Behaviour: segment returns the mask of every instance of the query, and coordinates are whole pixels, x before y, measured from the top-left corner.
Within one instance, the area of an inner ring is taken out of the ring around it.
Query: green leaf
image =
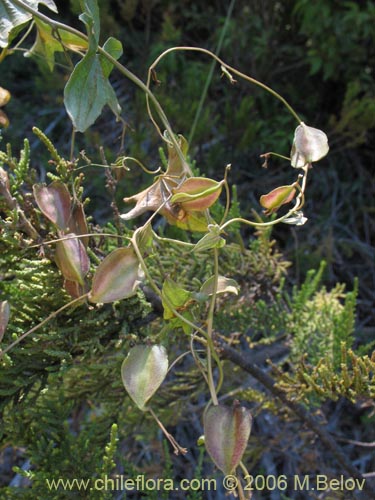
[[[1,0],[0,5],[0,47],[7,47],[13,38],[14,34],[18,31],[20,27],[32,19],[32,15],[20,7],[16,6],[11,0]],[[38,5],[41,3],[46,6],[51,10],[57,13],[57,8],[53,0],[23,0],[27,5],[35,10],[38,10]]]
[[[231,293],[235,293],[233,294],[238,295],[239,287],[238,283],[233,279],[227,278],[223,276],[218,276],[217,289],[216,294]],[[200,290],[200,292],[209,296],[213,295],[214,289],[215,277],[213,276],[206,280],[203,284]]]
[[[99,43],[100,31],[100,15],[97,0],[83,0],[84,12],[78,18],[86,25],[87,33],[89,38],[90,44],[90,50],[95,52],[97,48]]]
[[[55,52],[64,52],[64,46],[69,49],[74,50],[88,50],[88,45],[87,41],[76,35],[62,29],[60,29],[56,32],[52,30],[51,26],[36,18],[35,23],[38,31],[36,40],[33,46],[24,56],[34,56],[34,55],[42,57],[51,71],[53,70],[55,61]]]
[[[121,56],[123,54],[123,50],[122,45],[120,41],[112,37],[111,37],[104,43],[103,49],[111,55],[114,59],[118,60]],[[108,78],[113,68],[113,65],[104,55],[100,54],[99,56],[102,67],[103,73],[106,78]]]
[[[109,104],[112,110],[117,116],[121,110],[114,92],[107,78],[105,78],[99,58],[96,54],[89,52],[76,66],[71,75],[64,89],[64,104],[69,115],[76,130],[83,133],[88,127],[92,125],[100,114],[104,105]]]
[[[140,279],[139,270],[139,261],[132,247],[119,248],[110,253],[100,264],[97,269],[93,278],[92,289],[89,296],[90,301],[96,303],[106,303],[111,302],[132,296],[136,293],[136,288]]]
[[[189,302],[192,296],[192,293],[179,287],[173,280],[168,278],[163,282],[162,295],[162,303],[164,310],[164,319],[170,319],[174,317],[174,313],[170,308],[169,304],[178,311],[185,308],[187,303]]]
[[[144,411],[147,402],[157,390],[165,379],[168,369],[168,358],[166,350],[163,346],[156,345],[152,346],[142,345],[137,345],[131,349],[122,364],[121,371],[122,380],[125,388],[129,395],[139,408],[140,410]]]
[[[225,239],[220,236],[221,233],[219,225],[215,224],[209,224],[208,226],[209,232],[202,237],[195,245],[191,251],[195,253],[204,251],[209,249],[216,248],[220,248],[224,246],[226,242]]]

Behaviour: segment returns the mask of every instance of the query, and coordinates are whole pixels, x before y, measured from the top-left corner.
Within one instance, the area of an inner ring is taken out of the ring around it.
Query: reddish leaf
[[[55,181],[48,186],[37,184],[33,186],[34,197],[39,208],[45,216],[61,230],[65,230],[68,226],[69,221],[71,214],[71,204],[69,192],[65,184],[60,181]]]
[[[208,178],[198,177],[191,177],[184,181],[176,188],[172,189],[173,195],[170,203],[179,203],[182,208],[186,211],[202,211],[214,204],[220,195],[222,188],[222,183],[216,181]]]
[[[238,404],[231,408],[220,405],[216,406],[211,406],[207,411],[204,418],[204,427],[205,445],[208,452],[214,462],[221,471],[227,475],[233,473],[241,460],[247,445],[250,434],[252,422],[252,418],[250,413],[246,408],[238,406]]]
[[[134,251],[130,246],[125,248],[119,248],[110,253],[101,263],[98,267],[93,278],[92,289],[90,293],[89,300],[95,303],[107,303],[129,297],[135,294],[139,278],[139,261]]]
[[[281,206],[288,203],[292,201],[296,193],[296,189],[294,184],[290,185],[282,186],[276,188],[267,194],[260,197],[260,203],[266,210],[265,212],[267,215],[277,211]]]
[[[74,299],[79,297],[83,295],[87,292],[87,288],[84,283],[84,285],[80,285],[78,282],[74,281],[64,280],[64,287],[68,294]]]
[[[78,282],[80,285],[84,285],[84,278],[89,271],[90,263],[85,247],[77,237],[60,241],[56,243],[56,249],[55,260],[63,275],[66,280]],[[64,236],[76,236],[73,234],[68,234]]]
[[[76,234],[79,235],[87,234],[88,232],[87,222],[82,203],[76,201],[74,205],[69,223],[69,230]],[[87,248],[89,237],[80,238],[80,239],[85,247]]]

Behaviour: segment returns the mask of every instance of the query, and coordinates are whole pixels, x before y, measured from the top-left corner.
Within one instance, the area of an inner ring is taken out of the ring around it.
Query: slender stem
[[[195,244],[193,243],[186,242],[181,240],[177,240],[165,237],[160,237],[157,233],[153,232],[154,237],[159,241],[162,242],[166,242],[168,243],[180,245],[185,247],[191,249],[195,247]]]
[[[206,54],[214,59],[226,70],[233,73],[238,76],[260,87],[268,92],[283,103],[284,105],[299,123],[303,122],[301,119],[289,103],[278,93],[271,88],[259,81],[243,73],[227,64],[216,55],[212,52],[204,48],[198,47],[178,46],[180,47],[173,47],[163,52],[152,64],[149,68],[149,76],[147,82],[149,86],[151,75],[154,71],[160,60],[168,54],[174,51],[191,51],[200,52]],[[230,77],[230,74],[227,75]]]
[[[274,156],[278,157],[287,161],[291,161],[291,158],[281,154],[274,152],[271,151],[260,155],[260,157],[264,157],[266,158],[270,156]]]
[[[218,249],[214,247],[213,251],[214,261],[214,277],[213,290],[210,303],[207,320],[207,334],[210,339],[212,339],[213,325],[214,312],[215,308],[218,283]],[[207,366],[209,386],[210,391],[212,400],[214,405],[218,405],[218,400],[213,378],[212,366],[211,349],[209,343],[207,346]]]
[[[246,499],[241,482],[239,477],[237,477],[237,489],[239,497],[240,500],[246,500]]]
[[[31,32],[33,28],[35,23],[34,24],[34,20],[33,22],[31,22],[29,27],[26,31],[24,35],[22,37],[12,49],[13,50],[17,50],[22,44],[26,39]]]
[[[167,371],[167,373],[169,373],[177,363],[181,361],[182,359],[188,355],[192,354],[191,350],[184,352],[176,358],[173,362],[169,367]]]
[[[204,367],[203,367],[201,362],[197,356],[196,352],[197,352],[194,348],[194,341],[197,337],[198,340],[203,340],[198,338],[195,334],[193,334],[190,339],[190,347],[191,353],[196,364],[196,365],[201,373],[207,384],[208,386],[209,384],[209,383]]]
[[[256,222],[252,221],[239,217],[231,219],[223,224],[219,229],[223,230],[230,225],[236,222],[244,223],[253,227],[258,227],[260,228],[265,227],[272,226],[288,218],[292,215],[297,211],[301,209],[304,204],[304,193],[306,186],[307,176],[308,170],[308,166],[303,167],[304,174],[303,175],[302,186],[296,185],[300,192],[296,199],[296,204],[292,209],[282,216],[272,221],[266,222]]]
[[[27,247],[27,249],[34,248],[42,246],[51,245],[61,241],[72,239],[91,237],[102,237],[102,236],[115,238],[118,239],[126,239],[130,240],[131,238],[126,236],[118,235],[110,233],[86,233],[88,234],[77,235],[77,234],[66,236],[63,237],[58,239],[46,241],[43,241],[40,243]]]
[[[180,452],[181,454],[185,454],[187,453],[187,449],[180,446],[175,439],[167,430],[159,419],[150,407],[146,408],[151,414],[164,434],[171,444],[174,450],[174,452],[177,456]]]
[[[161,170],[161,167],[159,167],[155,170],[151,170],[146,167],[141,161],[133,157],[127,156],[125,158],[124,156],[121,160],[123,164],[121,167],[126,165],[125,164],[125,163],[127,160],[132,161],[138,165],[145,173],[149,174],[154,175],[158,174]],[[110,166],[113,167],[113,165]]]
[[[219,371],[219,386],[221,385],[223,378],[223,370],[222,365],[218,356],[215,350],[214,345],[212,339],[204,329],[197,325],[192,322],[177,311],[171,302],[167,297],[163,297],[164,302],[177,318],[178,318],[193,329],[193,331],[199,332],[206,340],[208,345],[210,349],[211,354],[215,361],[218,367]],[[153,289],[157,296],[161,297],[161,292],[159,288],[154,280],[151,275],[140,251],[136,240],[137,234],[143,227],[139,227],[134,233],[131,239],[131,243],[138,258],[142,269],[145,275],[148,280],[151,287]]]
[[[21,335],[21,336],[12,343],[2,350],[0,350],[0,359],[6,353],[20,342],[29,335],[39,329],[56,316],[64,310],[88,296],[88,293],[87,293],[71,301],[52,313],[50,315],[37,325]]]
[[[228,164],[226,167],[224,177],[224,184],[226,195],[226,203],[224,213],[219,225],[221,226],[227,218],[230,208],[231,199],[231,195],[229,185],[227,180],[228,172],[230,171],[231,165],[232,164]]]
[[[152,277],[147,266],[139,249],[138,245],[136,241],[137,234],[143,227],[136,229],[131,240],[132,245],[136,254],[138,258],[142,269],[150,285],[154,291],[158,296],[161,296],[161,291]],[[207,337],[207,333],[203,329],[186,318],[177,311],[171,303],[167,297],[163,297],[164,300],[168,307],[170,308],[174,315],[191,327],[194,331],[198,331],[200,333],[205,337]]]
[[[71,143],[70,152],[70,161],[73,162],[74,156],[75,141],[76,135],[76,131],[74,127],[72,127]]]

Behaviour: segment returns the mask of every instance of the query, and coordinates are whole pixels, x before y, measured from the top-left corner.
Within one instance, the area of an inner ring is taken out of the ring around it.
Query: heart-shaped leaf
[[[54,181],[48,186],[40,184],[35,184],[33,187],[33,191],[36,202],[39,208],[45,216],[61,230],[65,230],[67,228],[71,213],[71,204],[69,192],[65,184],[60,181]]]
[[[250,434],[252,422],[252,418],[250,412],[245,408],[238,405],[231,408],[222,405],[212,406],[207,410],[204,419],[204,428],[205,444],[207,451],[218,468],[226,475],[233,473],[241,460],[247,445]]]
[[[157,390],[165,379],[168,369],[168,358],[167,353],[164,347],[157,345],[152,346],[138,345],[131,349],[128,355],[122,364],[121,370],[122,380],[126,390],[132,399],[141,410],[145,411],[145,405]]]
[[[119,248],[110,253],[100,264],[97,269],[93,278],[92,289],[89,296],[89,300],[94,303],[107,303],[126,298],[134,295],[140,278],[139,271],[139,261],[132,247],[126,247],[124,248]]]
[[[56,243],[56,249],[55,260],[63,275],[66,280],[78,282],[80,285],[84,285],[84,279],[90,268],[90,262],[85,248],[81,241],[77,238],[68,238],[70,239],[65,239]],[[77,236],[71,233],[64,236],[68,237]]]
[[[315,162],[326,156],[329,150],[328,139],[325,133],[318,129],[307,126],[302,122],[296,129],[291,154],[291,163],[294,168],[302,168],[308,163]]]

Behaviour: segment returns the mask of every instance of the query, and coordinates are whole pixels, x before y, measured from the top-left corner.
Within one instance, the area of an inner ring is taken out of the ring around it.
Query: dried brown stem
[[[247,359],[230,346],[222,342],[220,345],[221,357],[227,359],[244,370],[255,378],[267,389],[297,415],[298,418],[305,424],[319,437],[321,441],[330,451],[347,475],[352,478],[362,480],[365,478],[356,467],[354,467],[329,433],[324,428],[321,423],[315,418],[301,405],[288,399],[287,395],[283,390],[278,387],[273,379],[253,363],[251,359]],[[373,498],[373,489],[368,482],[368,477],[364,483],[363,492],[369,499]]]

